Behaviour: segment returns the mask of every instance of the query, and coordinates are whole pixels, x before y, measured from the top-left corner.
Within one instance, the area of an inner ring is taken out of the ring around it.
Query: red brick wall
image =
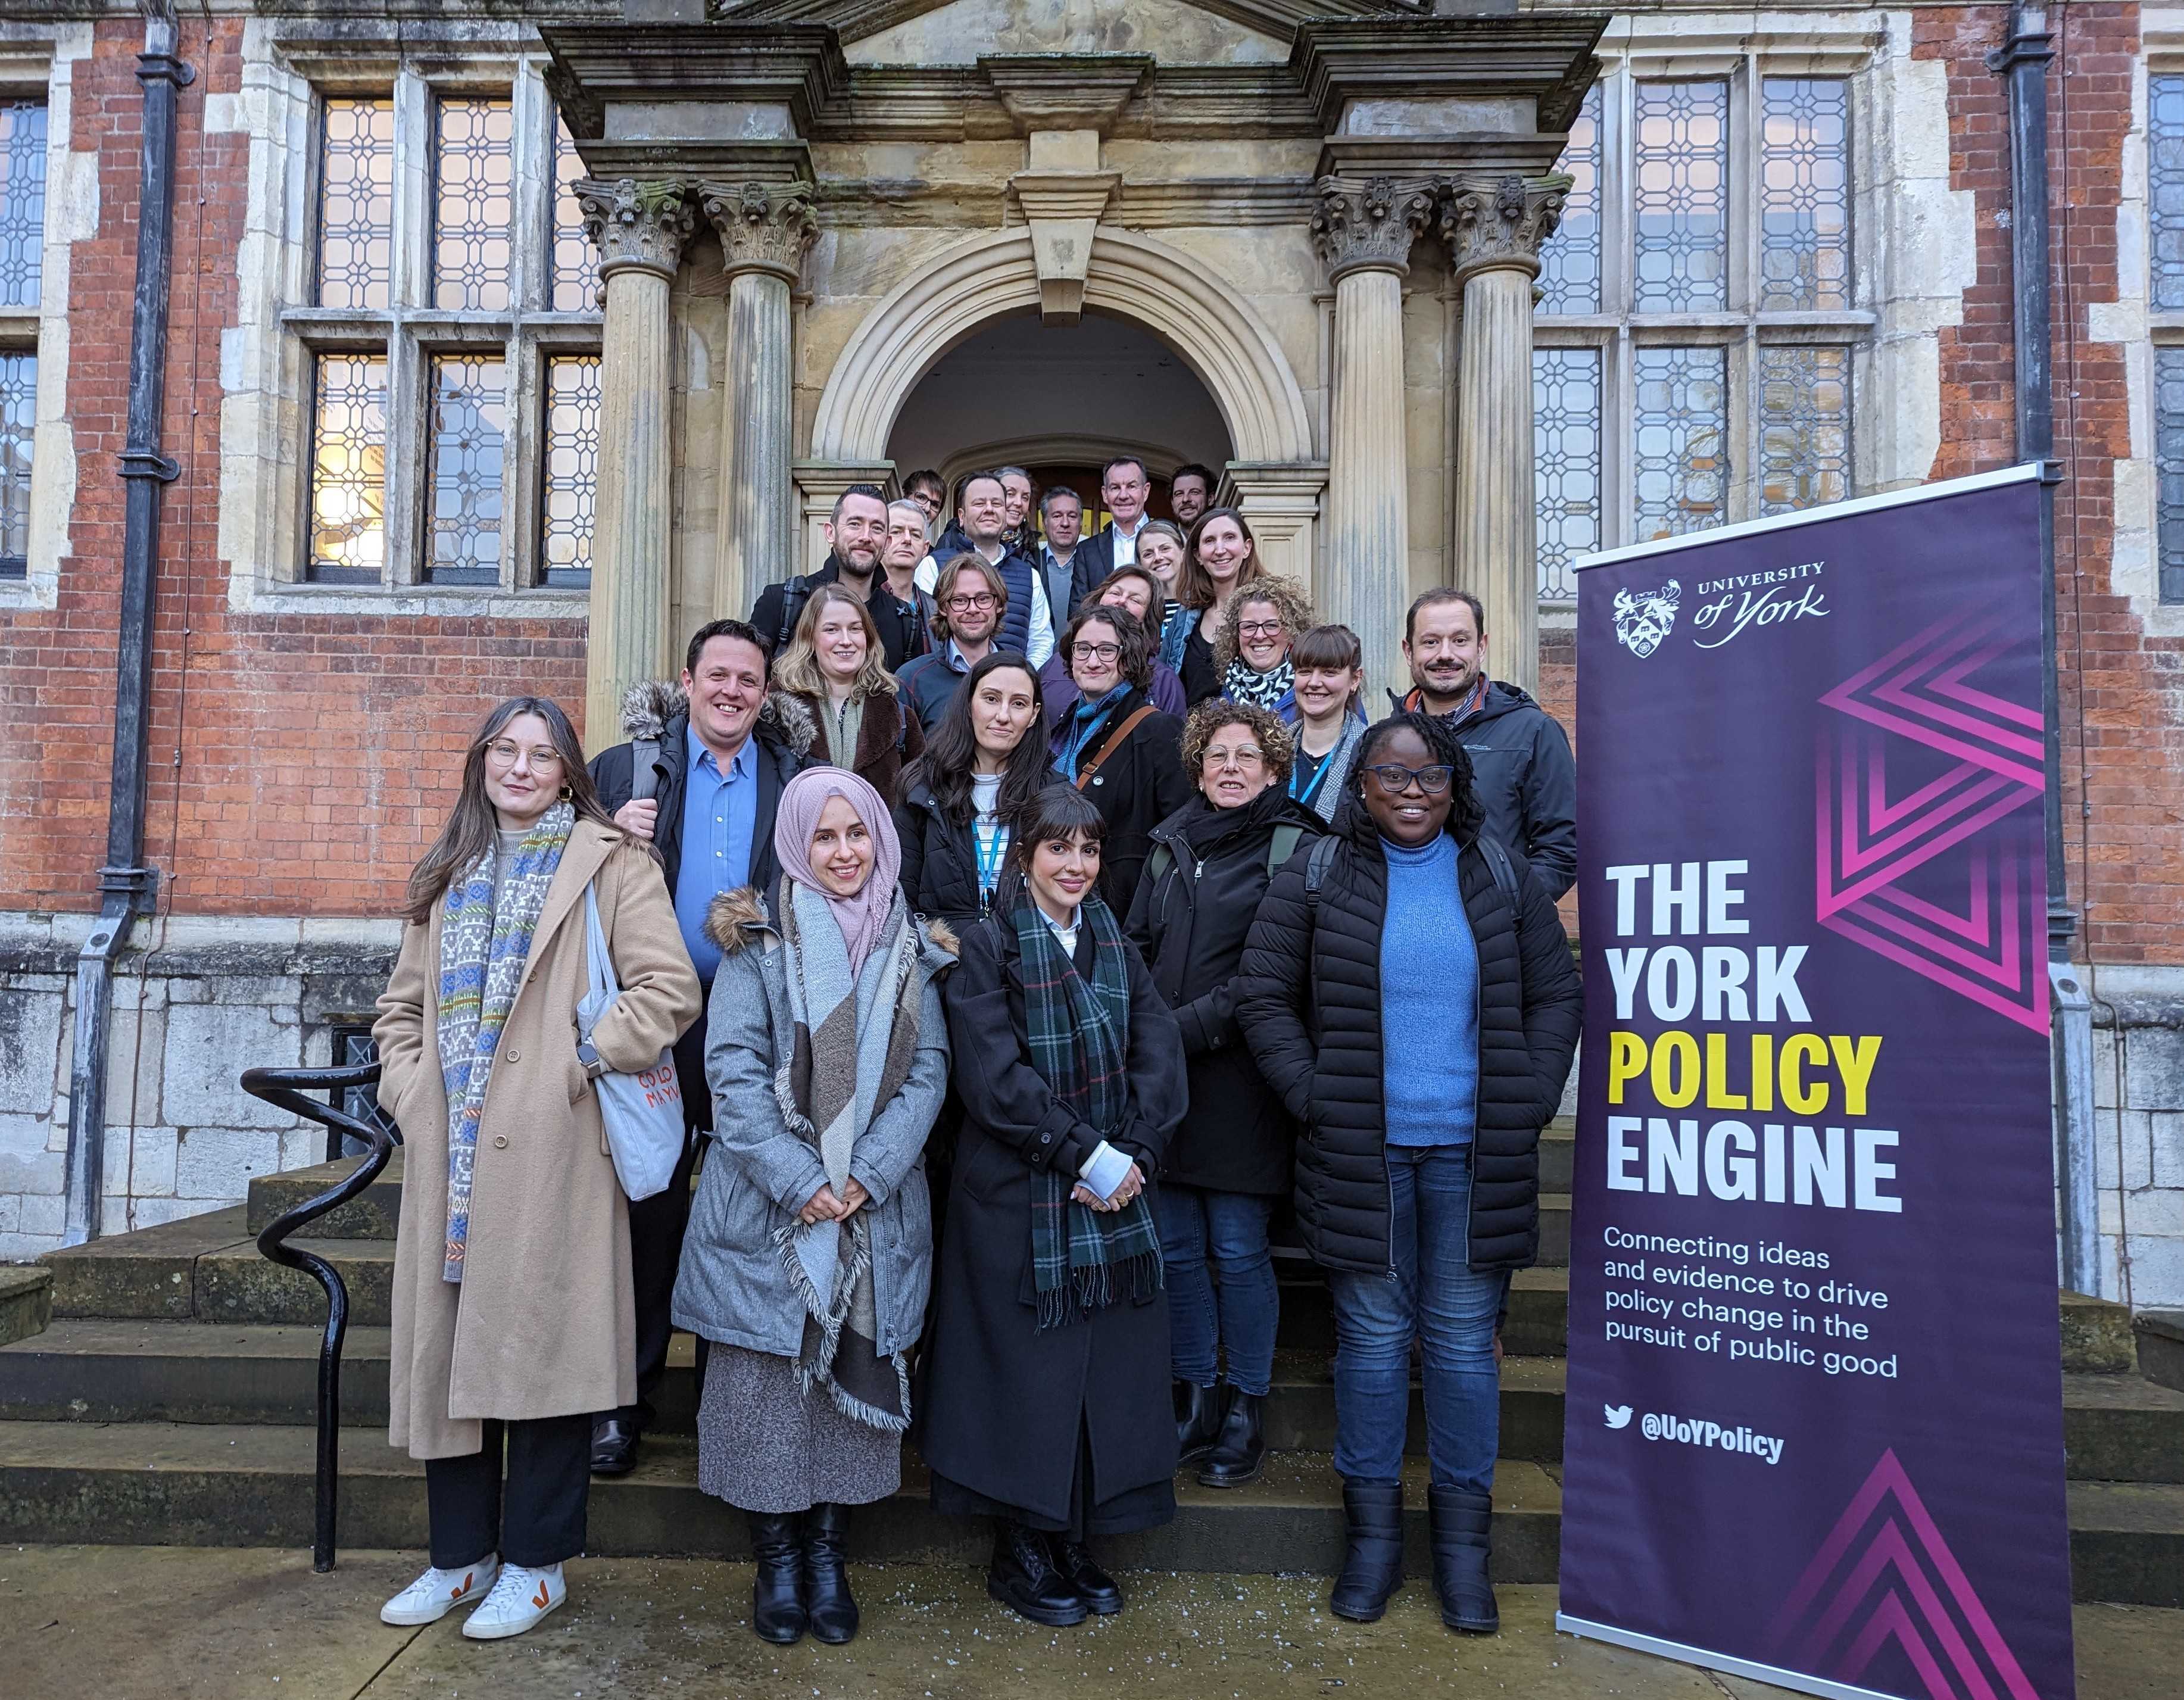
[[[552,695],[582,714],[583,634],[573,623],[232,616],[227,610],[227,564],[216,557],[221,331],[236,323],[236,266],[248,196],[248,138],[203,131],[205,96],[239,87],[242,21],[185,19],[181,50],[198,79],[181,93],[164,449],[184,469],[165,492],[158,572],[148,858],[162,872],[161,906],[191,913],[345,916],[387,913],[408,870],[446,813],[462,748],[487,705],[519,690]],[[77,450],[77,493],[54,611],[1,615],[0,908],[75,910],[93,907],[104,847],[124,499],[117,459],[125,442],[141,140],[140,22],[99,24],[94,56],[75,66],[71,148],[99,153],[99,227],[72,253],[70,363],[41,381],[65,383]]]

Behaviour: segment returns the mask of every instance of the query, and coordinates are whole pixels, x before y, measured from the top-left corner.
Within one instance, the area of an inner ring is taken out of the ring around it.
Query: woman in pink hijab
[[[900,1435],[911,1419],[908,1362],[922,1328],[930,1282],[931,1216],[922,1149],[945,1096],[950,1051],[936,978],[954,964],[954,936],[910,913],[897,889],[900,852],[889,810],[871,784],[847,770],[818,766],[793,778],[778,800],[773,844],[783,873],[774,890],[746,888],[716,898],[706,924],[724,959],[715,979],[705,1056],[715,1125],[696,1192],[674,1296],[674,1322],[711,1342],[699,1416],[700,1487],[747,1512],[757,1563],[753,1626],[766,1641],[847,1642],[859,1621],[844,1566],[850,1507],[888,1497],[900,1485]]]

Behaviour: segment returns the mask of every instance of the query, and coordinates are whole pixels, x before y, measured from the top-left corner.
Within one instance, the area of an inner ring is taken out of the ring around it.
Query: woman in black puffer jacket
[[[1329,1607],[1353,1620],[1375,1620],[1401,1577],[1401,1471],[1412,1337],[1424,1343],[1435,1579],[1445,1621],[1453,1628],[1490,1633],[1498,1625],[1488,1573],[1489,1496],[1498,1441],[1498,1380],[1492,1338],[1509,1274],[1537,1253],[1537,1137],[1557,1105],[1580,1028],[1580,985],[1554,905],[1521,857],[1483,838],[1468,756],[1442,721],[1407,712],[1370,728],[1334,833],[1276,875],[1251,929],[1237,984],[1238,1017],[1262,1073],[1302,1126],[1295,1186],[1298,1226],[1309,1252],[1329,1270],[1336,1318],[1337,1470],[1343,1477],[1350,1549]]]

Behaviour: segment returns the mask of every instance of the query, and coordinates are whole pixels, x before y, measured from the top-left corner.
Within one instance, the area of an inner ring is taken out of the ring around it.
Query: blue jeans
[[[1217,1382],[1216,1343],[1226,1346],[1228,1380],[1238,1391],[1263,1397],[1269,1391],[1279,1315],[1279,1297],[1268,1235],[1273,1199],[1162,1183],[1157,1193],[1158,1219],[1170,1313],[1173,1374],[1176,1379],[1208,1388]],[[1220,1274],[1217,1300],[1208,1271],[1208,1255]]]
[[[1499,1383],[1494,1353],[1495,1329],[1507,1281],[1504,1271],[1475,1274],[1468,1265],[1472,1153],[1469,1145],[1386,1148],[1395,1276],[1336,1271],[1329,1274],[1338,1345],[1334,1373],[1337,1421],[1335,1469],[1346,1480],[1393,1484],[1400,1480],[1407,1431],[1412,1339],[1423,1339],[1424,1402],[1433,1484],[1483,1494],[1490,1491],[1498,1447]]]

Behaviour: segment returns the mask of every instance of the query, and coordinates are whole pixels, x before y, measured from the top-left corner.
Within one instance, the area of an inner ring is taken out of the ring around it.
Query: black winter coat
[[[1485,813],[1485,828],[1510,850],[1529,861],[1551,899],[1560,900],[1577,878],[1576,784],[1573,752],[1563,728],[1522,688],[1490,679],[1485,700],[1469,716],[1449,722],[1472,761],[1475,793]],[[1414,689],[1399,705],[1419,708],[1420,693]]]
[[[1089,1435],[1093,1502],[1168,1480],[1177,1466],[1177,1432],[1171,1407],[1167,1296],[1156,1290],[1142,1304],[1125,1295],[1068,1325],[1039,1330],[1030,1257],[1031,1172],[1053,1164],[1073,1177],[1098,1139],[1052,1092],[1029,1058],[1019,954],[1012,924],[996,917],[963,932],[958,965],[944,983],[956,1088],[965,1111],[939,1256],[926,1363],[920,1446],[933,1470],[991,1500],[1067,1524],[1083,1430]],[[1127,1067],[1130,1101],[1124,1132],[1112,1142],[1140,1166],[1156,1205],[1153,1181],[1184,1106],[1186,1087],[1182,1045],[1175,1023],[1134,949]],[[1090,933],[1080,933],[1078,967],[1090,971]]]
[[[1305,1129],[1297,1150],[1296,1218],[1306,1250],[1325,1267],[1370,1274],[1391,1269],[1379,973],[1387,867],[1371,817],[1356,809],[1315,898],[1306,895],[1306,856],[1295,859],[1275,878],[1250,932],[1236,991],[1240,1020],[1262,1072]],[[1470,1267],[1475,1271],[1528,1267],[1537,1257],[1538,1134],[1558,1106],[1580,1028],[1581,990],[1565,934],[1545,886],[1513,852],[1520,901],[1513,913],[1475,843],[1463,844],[1457,878],[1479,956],[1480,1055],[1470,1220]]]
[[[1127,931],[1178,1022],[1188,1062],[1190,1109],[1170,1145],[1164,1171],[1167,1181],[1218,1191],[1279,1196],[1290,1191],[1295,1125],[1253,1059],[1235,1012],[1235,981],[1249,930],[1270,882],[1269,850],[1278,828],[1291,827],[1301,850],[1325,830],[1318,816],[1273,788],[1239,810],[1219,811],[1200,795],[1155,830],[1153,859],[1167,865],[1139,882]]]
[[[755,603],[749,621],[759,634],[769,665],[786,643],[815,588],[841,581],[839,560],[831,553],[819,571],[762,588]],[[885,666],[890,672],[899,672],[907,660],[927,651],[930,643],[925,623],[928,611],[895,598],[883,570],[874,571],[865,604],[879,634]]]
[[[972,824],[954,825],[943,817],[930,787],[921,780],[913,783],[894,814],[900,850],[900,887],[911,910],[924,917],[944,920],[961,934],[983,917]]]
[[[1107,829],[1101,853],[1100,893],[1119,918],[1131,912],[1140,872],[1150,850],[1152,829],[1183,806],[1194,793],[1179,758],[1182,722],[1173,716],[1156,711],[1139,724],[1079,789],[1098,808]],[[1107,730],[1118,726],[1146,701],[1143,694],[1134,688],[1128,692],[1084,755],[1087,764],[1105,742]],[[1066,735],[1067,723],[1056,735]]]

